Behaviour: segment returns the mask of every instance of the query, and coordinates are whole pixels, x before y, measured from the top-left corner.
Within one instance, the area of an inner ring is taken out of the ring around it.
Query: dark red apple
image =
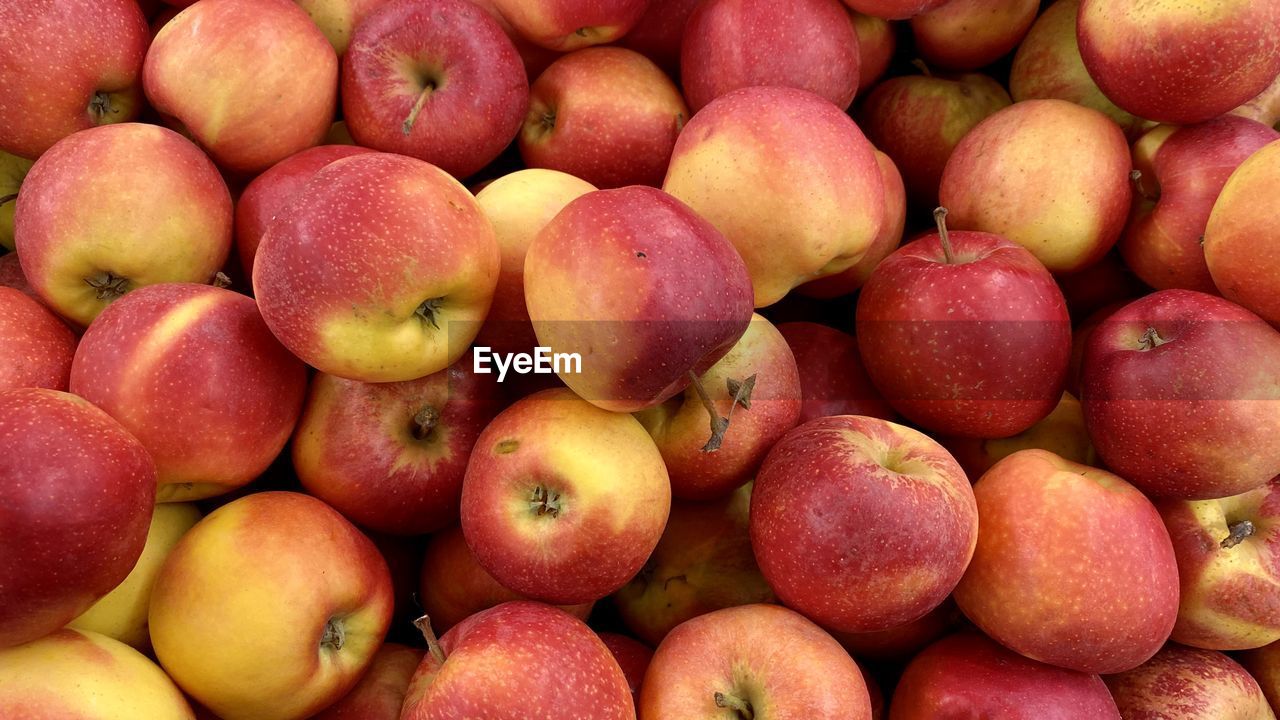
[[[863,366],[856,337],[830,327],[808,321],[795,321],[781,324],[777,327],[793,351],[800,378],[802,403],[799,425],[820,417],[839,415],[861,415],[891,420],[897,416],[894,410],[877,392]]]

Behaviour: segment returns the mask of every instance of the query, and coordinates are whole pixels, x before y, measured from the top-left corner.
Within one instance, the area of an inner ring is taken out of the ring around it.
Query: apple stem
[[[411,134],[417,118],[423,108],[428,97],[436,88],[435,82],[427,82],[419,95],[405,120],[402,125],[402,133],[407,136]]]
[[[413,417],[413,426],[412,433],[416,440],[426,440],[437,425],[440,418],[440,412],[433,407],[429,406],[423,406]]]
[[[4,196],[0,196],[0,205],[3,205],[16,199],[18,195],[17,193],[12,193]]]
[[[430,623],[429,616],[424,615],[413,621],[414,626],[421,632],[427,644],[429,653],[442,666],[447,658]]]
[[[214,275],[210,283],[214,287],[223,289],[231,287],[232,282],[229,276],[219,270]]]
[[[1160,346],[1168,342],[1159,335],[1156,329],[1149,326],[1142,336],[1139,341],[1139,350],[1145,352]]]
[[[744,720],[754,720],[754,712],[749,702],[734,695],[717,692],[713,695],[716,707],[730,709],[734,711]]]
[[[1229,525],[1229,536],[1220,542],[1223,549],[1230,549],[1240,544],[1247,538],[1255,534],[1256,528],[1252,522],[1248,519]]]
[[[700,452],[709,453],[714,452],[720,448],[729,425],[729,418],[720,416],[713,402],[698,376],[691,369],[688,373],[691,380],[691,384],[710,417],[711,436],[702,448]]]
[[[911,64],[922,72],[925,77],[933,77],[930,69],[923,59],[919,58],[911,60]]]
[[[954,264],[954,256],[952,247],[950,241],[946,220],[948,212],[945,207],[938,207],[933,212],[933,214],[940,238],[946,264]]]
[[[91,115],[99,122],[109,114],[118,113],[118,109],[112,107],[110,95],[102,91],[96,91],[91,98],[88,108]]]

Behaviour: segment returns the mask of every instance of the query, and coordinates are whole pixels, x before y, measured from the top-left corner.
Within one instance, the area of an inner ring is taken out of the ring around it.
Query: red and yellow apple
[[[337,702],[314,716],[310,720],[400,720],[401,710],[409,684],[424,655],[422,650],[395,643],[387,643],[378,649],[364,674],[355,687]]]
[[[1253,311],[1274,325],[1280,326],[1280,259],[1275,258],[1274,249],[1280,238],[1280,233],[1265,213],[1266,202],[1259,202],[1280,180],[1280,140],[1271,142],[1251,155],[1232,173],[1213,206],[1204,235],[1204,254],[1213,282],[1225,297]]]
[[[1061,400],[1050,414],[1023,432],[1010,437],[991,439],[942,437],[938,440],[949,450],[970,478],[977,479],[999,461],[1015,452],[1027,449],[1040,449],[1049,451],[1067,460],[1085,465],[1096,465],[1097,459],[1086,428],[1081,402],[1069,393],[1063,393]]]
[[[77,343],[77,337],[64,321],[35,299],[13,287],[0,287],[0,390],[29,387],[67,391],[72,361]]]
[[[1275,720],[1275,716],[1258,682],[1238,663],[1222,653],[1170,644],[1139,668],[1104,678],[1123,718],[1176,718],[1180,720]]]
[[[624,36],[639,20],[648,8],[650,0],[489,0],[521,36],[544,48],[566,52],[593,45],[610,43]]]
[[[950,0],[942,6],[911,18],[910,23],[917,50],[927,62],[952,70],[973,70],[990,65],[1014,50],[1021,42],[1035,20],[1040,9],[1039,0]]]

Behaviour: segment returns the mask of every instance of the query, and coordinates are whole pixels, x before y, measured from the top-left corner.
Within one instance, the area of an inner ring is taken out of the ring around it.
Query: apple
[[[861,415],[889,420],[896,419],[896,414],[874,387],[863,366],[856,338],[834,328],[807,321],[794,321],[780,324],[778,328],[793,352],[800,378],[802,403],[798,425],[817,418],[838,415]]]
[[[989,439],[954,437],[938,438],[971,478],[978,478],[1002,459],[1020,450],[1036,448],[1050,451],[1067,460],[1084,465],[1096,465],[1096,455],[1086,429],[1082,407],[1078,399],[1069,393],[1063,393],[1060,401],[1050,414],[1023,432],[1007,438]]]
[[[1157,504],[1173,542],[1178,562],[1181,587],[1179,616],[1171,638],[1182,644],[1213,650],[1240,650],[1256,648],[1280,640],[1280,565],[1275,558],[1280,552],[1280,477],[1260,488],[1232,497],[1199,501],[1167,500]]]
[[[37,388],[0,390],[0,494],[6,499],[0,507],[0,578],[0,648],[18,645],[45,636],[66,624],[123,581],[143,550],[155,496],[155,466],[142,445],[111,417],[81,398],[59,391]]]
[[[231,251],[232,205],[229,191],[213,164],[197,147],[173,131],[151,125],[124,123],[89,129],[64,139],[44,154],[27,175],[18,198],[15,217],[16,245],[24,274],[45,303],[75,323],[86,327],[107,305],[137,287],[164,282],[210,282]]]
[[[1274,391],[1280,380],[1280,334],[1259,317],[1224,299],[1188,290],[1164,290],[1139,299],[1108,317],[1094,330],[1085,350],[1082,400],[1087,429],[1104,464],[1151,496],[1185,499],[1221,498],[1258,488],[1280,473],[1280,446],[1273,441],[1280,433],[1280,401]]]
[[[4,110],[0,115],[0,151],[34,160],[62,138],[93,126],[132,121],[143,107],[139,78],[150,37],[145,16],[133,0],[44,0],[40,2],[4,3],[0,8],[0,97]]]
[[[499,389],[492,375],[476,375],[467,356],[449,368],[416,380],[393,383],[364,383],[321,373],[314,375],[291,448],[294,469],[307,492],[325,501],[359,526],[397,535],[422,535],[457,523],[463,477],[472,448],[480,433],[499,409]]]
[[[463,356],[486,314],[498,276],[500,257],[492,228],[470,193],[447,173],[421,160],[387,153],[374,153],[345,158],[321,168],[268,227],[255,258],[253,288],[263,317],[272,331],[291,352],[324,373],[366,382],[391,382],[415,379],[443,370]]]
[[[355,30],[369,15],[390,0],[294,0],[305,11],[320,29],[333,47],[339,57],[343,56],[349,45]]]
[[[851,14],[857,38],[860,56],[858,89],[870,89],[877,83],[887,70],[897,49],[897,40],[893,25],[884,19],[855,12]]]
[[[1000,110],[977,125],[959,142],[944,169],[939,194],[940,203],[949,209],[954,228],[997,233],[1027,248],[1052,272],[1066,272],[1083,269],[1100,260],[1119,238],[1129,212],[1131,195],[1129,146],[1121,129],[1103,113],[1062,100],[1028,100]],[[1090,153],[1080,153],[1080,146],[1090,147]]]
[[[360,145],[423,159],[460,178],[472,175],[497,157],[518,133],[528,102],[528,82],[519,54],[501,27],[487,12],[467,0],[394,0],[372,12],[357,28],[342,64],[342,108],[350,133]]]
[[[766,718],[784,720],[839,717],[843,720],[870,720],[871,712],[870,698],[859,667],[832,637],[798,613],[776,605],[756,604],[724,609],[691,619],[673,630],[655,651],[640,693],[640,716],[648,720],[704,720]]]
[[[724,497],[751,479],[771,447],[798,422],[801,406],[801,384],[793,353],[781,333],[767,319],[755,314],[745,333],[724,357],[699,377],[700,383],[659,405],[635,414],[655,441],[667,467],[674,497],[689,500],[704,500]],[[724,434],[723,443],[712,451],[707,449],[708,429],[713,420],[700,394],[706,393],[718,416],[728,419],[730,430]]]
[[[728,607],[775,601],[774,593],[760,573],[750,543],[748,516],[752,485],[746,484],[724,499],[704,502],[674,501],[662,537],[643,569],[613,596],[613,603],[627,628],[649,644],[657,645],[672,629],[691,618]]]
[[[751,280],[743,261],[717,229],[676,198],[652,187],[634,186],[588,193],[570,202],[530,243],[524,263],[525,302],[540,346],[568,360],[555,369],[560,378],[583,399],[609,411],[631,412],[655,406],[678,394],[729,352],[746,330],[751,318]]]
[[[350,145],[322,145],[304,150],[281,161],[259,175],[246,186],[235,203],[235,245],[241,267],[247,278],[251,278],[257,249],[269,224],[320,169],[337,160],[354,155],[373,152],[369,149]]]
[[[1118,251],[1112,250],[1096,263],[1082,270],[1057,275],[1056,279],[1065,297],[1071,316],[1075,319],[1086,318],[1106,308],[1123,304],[1149,293],[1153,290],[1136,277],[1123,261]]]
[[[1011,104],[1009,95],[999,83],[986,75],[970,73],[957,76],[912,75],[891,78],[876,86],[861,104],[858,117],[869,139],[890,157],[901,172],[908,196],[914,205],[923,207],[935,205],[944,168],[961,139],[983,120]]]
[[[632,28],[619,42],[623,46],[641,53],[650,59],[672,78],[680,74],[680,55],[684,33],[689,17],[702,0],[650,0],[644,13]]]
[[[553,62],[564,53],[542,47],[523,37],[511,24],[496,6],[495,0],[468,0],[485,10],[498,24],[513,44],[523,63],[527,78],[530,82],[543,72]]]
[[[168,283],[141,288],[113,304],[90,326],[77,347],[70,378],[70,390],[102,408],[138,438],[156,461],[160,501],[185,501],[211,497],[245,485],[263,473],[282,450],[297,421],[306,392],[306,368],[271,335],[252,299],[226,289],[192,284]]]
[[[1264,647],[1240,653],[1236,656],[1242,664],[1258,683],[1273,709],[1280,705],[1280,661],[1280,643],[1273,643]]]
[[[129,646],[97,633],[63,629],[33,642],[0,650],[0,717],[22,720],[28,718],[58,718],[62,720],[116,720],[120,718],[146,718],[150,720],[195,720],[192,709],[172,680],[150,660]]]
[[[845,4],[857,12],[888,20],[898,20],[907,19],[943,5],[950,0],[844,0]]]
[[[496,417],[478,438],[464,477],[461,506],[461,524],[467,543],[480,563],[501,585],[528,597],[550,603],[574,604],[597,600],[617,590],[638,573],[661,537],[672,499],[667,472],[657,448],[640,423],[629,415],[602,410],[567,390],[547,390],[519,400]]]
[[[338,62],[333,48],[307,14],[291,0],[203,0],[175,16],[155,35],[142,70],[146,97],[157,111],[179,125],[204,148],[219,165],[233,173],[253,175],[304,149],[319,144],[333,120],[336,104]]]
[[[951,70],[974,70],[991,64],[1013,51],[1026,35],[1036,18],[1040,8],[1039,0],[951,0],[942,6],[911,18],[910,23],[917,49],[926,61]]]
[[[525,303],[524,268],[527,250],[538,233],[571,201],[598,188],[567,173],[545,169],[523,169],[497,178],[476,193],[476,201],[493,228],[501,256],[500,271],[491,307],[475,340],[475,345],[493,348],[494,352],[514,353],[531,351],[538,343]]]
[[[455,525],[430,535],[427,541],[417,585],[417,600],[437,631],[442,633],[474,614],[509,601],[529,599],[502,586],[479,563],[466,543],[461,527]],[[586,621],[594,606],[594,602],[559,606],[560,608],[581,620]]]
[[[683,88],[690,107],[695,113],[717,98],[740,88],[768,85],[798,88],[818,95],[844,110],[850,106],[859,86],[861,58],[857,36],[850,15],[838,0],[704,0],[690,15],[684,32],[680,65]]]
[[[1230,114],[1237,115],[1271,126],[1280,125],[1280,74],[1274,81],[1257,96],[1231,111]]]
[[[615,47],[595,47],[574,51],[553,62],[533,83],[530,92],[529,110],[519,136],[519,150],[526,166],[564,171],[603,189],[633,185],[661,185],[677,136],[691,115],[678,88],[657,65],[636,51]]]
[[[492,718],[577,717],[598,720],[635,720],[636,715],[626,677],[604,642],[585,623],[558,609],[531,601],[512,601],[473,615],[436,641],[423,617],[430,650],[412,678],[400,720],[442,720],[483,715]]]
[[[183,535],[201,519],[201,513],[195,505],[187,503],[163,503],[155,506],[143,550],[128,576],[106,595],[69,623],[69,627],[84,631],[96,632],[129,645],[142,652],[147,652],[151,645],[147,623],[148,608],[152,589],[166,558]]]
[[[654,651],[635,639],[615,633],[602,632],[597,634],[621,667],[627,682],[637,710],[639,693],[645,675]]]
[[[995,465],[973,485],[981,523],[974,557],[953,595],[958,607],[977,627],[1003,645],[1031,659],[1079,672],[1108,674],[1129,670],[1145,662],[1165,644],[1176,621],[1179,595],[1177,567],[1172,544],[1155,507],[1140,491],[1117,475],[1063,459],[1046,450],[1028,449],[1010,455]]]
[[[298,493],[274,491],[250,494],[216,509],[188,531],[168,556],[152,591],[148,620],[155,653],[165,670],[187,694],[226,720],[254,718],[305,718],[334,703],[354,687],[382,643],[392,612],[392,587],[387,565],[371,541],[321,501]]]
[[[811,421],[790,431],[771,449],[755,480],[750,512],[751,541],[761,572],[782,602],[824,626],[843,632],[868,632],[884,630],[915,620],[944,602],[966,569],[978,534],[978,518],[968,478],[946,450],[922,433],[888,421],[860,416],[835,416]]]
[[[1204,233],[1204,252],[1209,271],[1215,284],[1225,297],[1253,311],[1274,325],[1280,326],[1280,302],[1275,291],[1280,285],[1280,261],[1273,257],[1274,243],[1280,236],[1258,200],[1279,178],[1280,139],[1268,144],[1251,155],[1231,175],[1214,205]]]
[[[1082,321],[1078,323],[1073,331],[1072,353],[1068,371],[1067,392],[1079,398],[1083,384],[1085,352],[1092,334],[1104,320],[1130,303],[1132,298],[1110,304],[1089,315]],[[1096,465],[1096,462],[1088,462],[1080,461],[1084,464]]]
[[[963,617],[953,602],[949,598],[940,605],[916,620],[884,630],[864,633],[846,633],[835,631],[831,633],[849,653],[858,658],[879,663],[905,663],[934,642],[951,633],[961,626]]]
[[[1275,720],[1275,716],[1256,680],[1239,664],[1222,653],[1170,644],[1142,666],[1104,679],[1124,718],[1177,718],[1181,720]]]
[[[593,45],[610,43],[624,36],[639,20],[648,8],[651,0],[489,0],[521,36],[544,48],[566,52]]]
[[[0,286],[18,290],[40,303],[42,307],[47,307],[39,297],[35,290],[31,287],[24,274],[17,253],[11,253],[0,255]]]
[[[964,437],[1001,438],[1024,432],[1049,414],[1061,398],[1071,351],[1071,328],[1065,302],[1052,277],[1031,252],[997,235],[980,232],[947,232],[944,210],[938,209],[939,231],[907,244],[884,260],[873,272],[861,293],[856,311],[857,336],[863,363],[876,388],[897,411],[914,423],[941,434]]]
[[[1273,31],[1280,23],[1280,0],[1223,0],[1192,7],[1138,0],[1080,0],[1077,31],[1079,47],[1086,68],[1106,96],[1122,108],[1138,116],[1159,122],[1189,124],[1208,120],[1225,113],[1258,95],[1280,74],[1280,36]]]
[[[33,164],[31,160],[0,151],[0,246],[11,251],[15,248],[15,236],[14,217],[17,197],[22,183]]]
[[[42,304],[20,290],[9,287],[0,287],[0,391],[16,388],[32,387],[66,391],[77,341],[76,336],[64,322]]]
[[[889,720],[935,720],[941,717],[981,717],[985,720],[1058,719],[1121,720],[1122,716],[1102,679],[1097,675],[1054,667],[1021,656],[976,633],[967,632],[950,636],[935,643],[915,657],[906,668],[893,694]]]
[[[1102,112],[1118,124],[1126,133],[1136,131],[1145,121],[1118,107],[1099,89],[1083,63],[1077,40],[1077,20],[1080,0],[1056,0],[1045,9],[1024,37],[1013,59],[1009,79],[1009,92],[1015,102],[1038,99],[1056,99],[1068,101]]]
[[[737,248],[750,274],[757,308],[774,304],[795,287],[820,277],[841,273],[858,262],[873,245],[884,223],[884,187],[874,150],[855,123],[835,105],[806,91],[781,87],[740,88],[717,99],[693,117],[678,138],[663,188],[712,223]]]
[[[1129,224],[1118,245],[1126,264],[1147,284],[1158,289],[1181,288],[1214,294],[1218,292],[1206,262],[1206,227],[1214,204],[1232,172],[1252,154],[1269,143],[1280,139],[1280,133],[1266,125],[1233,115],[1226,115],[1208,122],[1183,128],[1163,124],[1143,135],[1133,146],[1134,177],[1137,194]]]
[[[409,684],[424,655],[422,650],[395,643],[387,643],[378,649],[357,685],[337,702],[313,716],[311,720],[400,720],[400,713]]]

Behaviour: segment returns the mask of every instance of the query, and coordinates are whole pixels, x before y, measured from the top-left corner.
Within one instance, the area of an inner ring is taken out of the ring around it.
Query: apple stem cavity
[[[424,82],[423,89],[418,96],[408,115],[402,125],[402,133],[406,136],[410,135],[418,117],[428,98],[437,88],[436,83],[429,79]]]
[[[96,290],[96,299],[112,301],[124,295],[128,290],[129,279],[114,274],[108,271],[85,279],[86,283]]]
[[[418,411],[413,417],[413,422],[412,433],[415,439],[422,441],[428,439],[440,420],[440,412],[433,407],[429,406],[425,406]]]
[[[336,652],[341,650],[345,643],[345,631],[341,622],[336,618],[330,618],[325,625],[320,643],[322,648],[326,648],[332,651]]]
[[[439,329],[437,316],[444,301],[443,297],[427,299],[416,309],[415,313],[431,324],[433,328]]]
[[[1244,520],[1239,522],[1229,525],[1229,535],[1219,543],[1223,549],[1230,549],[1235,547],[1241,543],[1247,538],[1255,534],[1256,528],[1252,522],[1248,520]]]
[[[944,207],[938,207],[933,212],[935,223],[937,227],[946,264],[954,264],[955,261],[952,247],[950,242],[949,233],[946,222],[946,217],[949,211]]]
[[[430,654],[439,664],[443,665],[446,659],[446,656],[431,625],[429,616],[424,615],[413,621],[414,626],[420,631],[426,642]]]
[[[730,709],[736,712],[742,720],[754,720],[754,712],[751,704],[747,701],[734,695],[717,692],[714,695],[714,700],[717,707],[721,708]]]
[[[1139,340],[1139,351],[1147,352],[1168,342],[1159,335],[1156,329],[1149,326]]]

